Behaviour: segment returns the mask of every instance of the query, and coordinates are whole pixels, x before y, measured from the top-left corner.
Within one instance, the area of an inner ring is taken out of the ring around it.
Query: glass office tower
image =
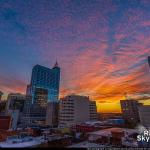
[[[33,104],[36,100],[35,96],[35,92],[36,88],[40,88],[44,89],[48,91],[48,102],[57,102],[58,100],[59,94],[59,90],[60,74],[60,68],[58,66],[57,61],[56,63],[52,69],[39,65],[35,65],[32,70],[31,85],[30,83],[31,90],[32,102]]]

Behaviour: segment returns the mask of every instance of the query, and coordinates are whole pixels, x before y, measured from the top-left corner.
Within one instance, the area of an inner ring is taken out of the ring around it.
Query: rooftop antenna
[[[57,58],[55,63],[54,68],[57,67],[58,67],[58,65]]]

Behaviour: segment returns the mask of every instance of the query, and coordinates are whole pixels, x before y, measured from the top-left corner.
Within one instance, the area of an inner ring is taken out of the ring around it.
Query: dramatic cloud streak
[[[49,1],[45,0],[41,1],[35,0],[20,1],[20,0],[8,1],[2,0],[0,3],[0,27],[0,49],[1,47],[0,54],[0,90],[7,92],[25,92],[25,86],[30,80],[32,66],[38,63],[42,65],[49,66],[51,67],[57,58],[62,71],[60,96],[72,93],[85,95],[89,95],[92,99],[97,101],[98,109],[100,111],[120,112],[119,100],[124,98],[125,93],[142,96],[146,94],[150,95],[150,69],[147,62],[147,57],[150,53],[150,2],[145,0],[141,1],[137,0],[129,1],[113,1],[109,0],[103,1],[99,0],[87,1],[78,0],[74,1],[67,0],[65,1],[55,0]]]

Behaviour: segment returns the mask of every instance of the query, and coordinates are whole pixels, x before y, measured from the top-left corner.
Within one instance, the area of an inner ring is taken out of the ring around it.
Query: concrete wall
[[[140,105],[139,110],[140,122],[143,126],[150,127],[150,105],[145,106],[147,105],[143,106],[145,105],[141,106]]]

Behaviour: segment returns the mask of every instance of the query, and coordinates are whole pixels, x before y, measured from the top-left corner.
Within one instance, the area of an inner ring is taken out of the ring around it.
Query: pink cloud
[[[148,20],[141,23],[141,25],[145,27],[149,27],[150,25],[150,20]]]

